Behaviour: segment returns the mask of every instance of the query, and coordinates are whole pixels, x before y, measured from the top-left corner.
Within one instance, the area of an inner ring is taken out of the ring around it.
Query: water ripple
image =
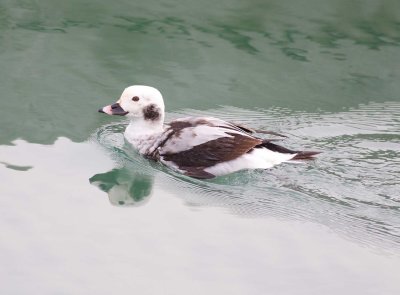
[[[249,110],[225,106],[210,111],[184,110],[166,115],[169,120],[177,117],[190,115],[207,116],[214,116],[247,125],[253,128],[263,128],[283,133],[290,137],[281,144],[296,149],[304,148],[324,151],[316,161],[297,164],[284,164],[265,171],[244,171],[215,179],[211,181],[203,181],[183,176],[157,164],[150,164],[125,144],[121,133],[126,125],[120,123],[102,127],[97,133],[96,140],[116,157],[123,158],[123,163],[129,162],[134,164],[132,169],[145,170],[156,176],[156,186],[176,193],[187,205],[192,207],[205,206],[219,207],[233,214],[250,217],[274,216],[280,218],[303,220],[321,223],[355,241],[373,247],[382,247],[386,249],[400,248],[400,184],[398,178],[400,174],[400,127],[398,123],[400,111],[400,103],[390,102],[386,103],[372,103],[338,113],[302,113],[280,108]]]

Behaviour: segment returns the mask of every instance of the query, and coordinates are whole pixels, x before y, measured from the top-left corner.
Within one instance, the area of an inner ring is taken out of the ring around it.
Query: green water
[[[400,282],[400,6],[398,1],[194,1],[127,1],[56,1],[0,0],[0,180],[0,293],[9,294],[151,294],[400,294]],[[97,108],[115,101],[125,87],[134,83],[156,86],[164,94],[168,119],[190,115],[212,115],[253,127],[274,130],[290,136],[283,144],[288,147],[323,150],[317,161],[304,164],[284,164],[265,171],[246,171],[209,181],[189,179],[144,159],[124,143],[122,133],[126,125],[124,119],[97,114]]]

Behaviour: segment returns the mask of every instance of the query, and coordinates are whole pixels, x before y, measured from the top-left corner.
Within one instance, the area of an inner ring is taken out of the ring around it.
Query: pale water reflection
[[[126,125],[117,123],[107,125],[99,129],[93,138],[110,153],[112,157],[124,165],[121,169],[92,177],[91,181],[109,194],[110,199],[120,197],[123,206],[128,195],[135,201],[135,194],[147,194],[151,189],[146,187],[151,185],[150,178],[156,175],[160,185],[165,189],[177,192],[177,196],[191,206],[214,206],[226,208],[235,214],[242,216],[271,216],[294,220],[306,220],[323,224],[350,239],[373,248],[380,247],[394,253],[400,251],[400,216],[399,182],[397,176],[400,172],[399,168],[400,142],[398,121],[400,104],[394,103],[378,104],[374,103],[340,113],[293,113],[288,110],[274,109],[254,111],[228,107],[201,112],[194,110],[190,110],[175,114],[168,114],[170,118],[189,114],[204,115],[213,115],[233,121],[243,123],[255,128],[276,130],[289,136],[282,144],[298,148],[305,146],[323,151],[316,161],[293,164],[284,164],[265,171],[244,171],[209,181],[201,181],[177,174],[158,164],[148,163],[125,143],[122,132]],[[116,205],[118,201],[110,201]]]
[[[309,220],[309,214],[302,202],[315,209],[317,201],[310,194],[301,199],[298,193],[290,195],[278,183],[283,180],[273,172],[268,184],[272,187],[265,191],[249,191],[246,182],[253,185],[270,173],[244,174],[215,182],[190,181],[164,170],[159,166],[150,165],[140,157],[133,157],[123,166],[124,153],[114,149],[106,153],[95,142],[75,143],[61,137],[52,145],[38,145],[19,140],[12,146],[0,146],[0,155],[16,165],[34,167],[26,171],[19,171],[0,166],[0,173],[6,186],[2,186],[3,196],[0,200],[1,241],[0,246],[0,264],[1,290],[6,294],[34,292],[49,294],[94,293],[98,294],[125,293],[138,289],[147,294],[201,294],[205,293],[262,294],[267,290],[275,294],[291,294],[294,288],[301,294],[318,293],[335,294],[349,290],[356,294],[395,294],[400,286],[397,279],[400,260],[395,244],[387,244],[389,239],[396,243],[396,238],[384,236],[386,248],[371,248],[371,244],[378,245],[379,231],[374,237],[370,232],[365,236],[371,243],[367,248],[362,240],[350,236],[354,228],[344,220],[334,219],[326,227],[323,220]],[[110,205],[106,194],[87,182],[89,178],[111,196],[111,202],[118,203],[117,198],[134,203],[139,195],[146,206],[118,208]],[[331,210],[340,210],[326,201],[326,215]],[[283,165],[286,175],[294,172]],[[131,189],[138,183],[140,190]],[[143,177],[151,172],[152,177]],[[110,193],[117,186],[116,193]],[[151,191],[152,197],[145,197]]]

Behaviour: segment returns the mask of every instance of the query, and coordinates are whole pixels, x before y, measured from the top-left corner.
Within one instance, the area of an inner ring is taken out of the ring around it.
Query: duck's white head
[[[137,85],[126,87],[117,102],[111,105],[108,105],[98,110],[103,113],[111,115],[116,115],[125,116],[129,118],[133,121],[159,125],[162,125],[164,121],[164,110],[165,108],[163,98],[160,92],[155,88],[149,86]]]

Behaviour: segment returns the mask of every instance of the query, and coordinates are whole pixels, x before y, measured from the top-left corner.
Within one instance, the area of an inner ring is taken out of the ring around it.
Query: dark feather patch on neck
[[[161,117],[161,109],[154,104],[149,104],[151,105],[146,106],[143,110],[144,119],[146,120],[155,121],[160,119]]]

